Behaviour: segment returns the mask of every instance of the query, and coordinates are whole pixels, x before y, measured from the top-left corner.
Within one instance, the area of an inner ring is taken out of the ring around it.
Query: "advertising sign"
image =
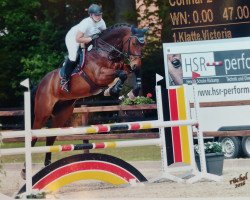
[[[182,43],[167,43],[163,45],[166,77],[166,83],[167,87],[185,84],[192,84],[192,71],[201,75],[196,81],[200,90],[198,91],[199,95],[203,97],[202,101],[235,100],[250,99],[250,37],[241,38],[217,40],[212,42],[210,41],[188,42]]]

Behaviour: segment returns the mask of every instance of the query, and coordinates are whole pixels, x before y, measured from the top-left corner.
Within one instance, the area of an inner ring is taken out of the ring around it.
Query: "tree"
[[[30,45],[35,45],[41,24],[34,18],[35,14],[40,12],[39,8],[41,3],[35,0],[24,0],[10,1],[0,0],[0,12],[2,13],[0,19],[1,23],[0,48],[0,54],[1,60],[0,67],[2,71],[0,78],[1,78],[0,85],[0,105],[11,105],[15,102],[20,100],[20,98],[16,98],[20,90],[19,83],[23,78],[21,74],[23,67],[20,62],[21,58],[28,55],[28,50]]]
[[[111,1],[99,0],[20,0],[13,1],[7,0],[0,0],[0,60],[1,58],[0,66],[1,70],[0,79],[0,107],[7,106],[18,106],[23,98],[23,90],[19,83],[26,78],[29,78],[33,84],[37,84],[46,73],[58,67],[63,60],[65,55],[67,54],[64,39],[67,32],[72,26],[78,23],[84,18],[88,16],[87,9],[91,3],[97,3],[103,5],[104,18],[108,27],[116,23],[126,22],[137,25],[137,16],[135,5],[136,0],[115,0]],[[145,52],[145,57],[143,61],[143,69],[146,76],[151,76],[149,80],[152,79],[152,73],[156,69],[163,69],[162,45],[155,33],[151,32]],[[142,0],[146,7],[153,3],[159,6],[159,10],[152,13],[150,12],[146,13],[145,18],[149,17],[149,14],[160,16],[162,27],[160,38],[165,39],[167,23],[164,21],[167,17],[168,3],[163,0]],[[154,27],[154,24],[149,25]],[[154,64],[160,62],[155,66]]]
[[[115,22],[117,23],[128,22],[126,23],[137,25],[137,18],[138,16],[136,11],[136,7],[135,0],[112,0],[114,1],[115,9]]]

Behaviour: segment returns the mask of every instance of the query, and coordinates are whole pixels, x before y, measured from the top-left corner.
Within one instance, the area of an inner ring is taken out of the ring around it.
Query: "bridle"
[[[137,36],[131,35],[123,44],[124,47],[127,42],[128,44],[128,48],[127,52],[125,52],[123,53],[128,55],[126,56],[132,56],[140,58],[142,57],[142,54],[135,54],[131,53],[130,46],[131,48],[131,40],[132,38],[136,38],[139,43],[143,44],[145,43],[141,43],[138,38]]]
[[[145,44],[141,42],[140,42],[137,36],[133,35],[130,35],[130,36],[125,42],[121,41],[121,43],[116,46],[110,44],[106,42],[101,38],[97,38],[95,41],[95,45],[94,46],[97,50],[101,50],[106,52],[110,54],[115,53],[115,57],[109,56],[108,55],[108,59],[111,60],[116,60],[120,61],[123,60],[123,64],[126,64],[130,66],[131,67],[131,71],[134,71],[135,69],[134,67],[130,65],[130,64],[135,57],[142,58],[142,54],[135,54],[131,53],[131,39],[135,37],[140,44]],[[123,50],[126,44],[128,44],[128,46],[127,51],[120,51],[117,47],[121,46]],[[104,44],[103,45],[108,47],[109,48],[97,47],[96,41],[98,40],[100,44]],[[129,57],[132,56],[133,56],[133,58]]]

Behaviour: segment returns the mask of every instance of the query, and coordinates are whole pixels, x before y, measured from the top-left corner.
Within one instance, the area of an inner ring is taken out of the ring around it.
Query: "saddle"
[[[92,48],[93,47],[89,48],[88,49],[88,45],[85,49],[84,47],[83,49],[79,47],[77,54],[77,59],[75,63],[75,66],[72,66],[74,69],[71,74],[71,76],[75,76],[73,75],[78,74],[89,84],[90,88],[90,92],[94,92],[100,89],[107,88],[99,85],[98,85],[92,81],[89,77],[84,71],[83,69],[85,65],[86,55],[87,54],[86,52],[91,50]],[[65,74],[65,64],[64,66],[65,61],[60,65],[59,76],[61,80],[63,78]]]
[[[78,73],[83,69],[85,65],[86,53],[86,48],[83,48],[83,49],[79,47],[78,51],[77,52],[77,58],[75,63],[73,67],[74,69],[71,74],[71,76],[72,76]],[[61,79],[65,74],[65,64],[64,66],[65,60],[60,66],[59,68],[61,68],[59,74]]]

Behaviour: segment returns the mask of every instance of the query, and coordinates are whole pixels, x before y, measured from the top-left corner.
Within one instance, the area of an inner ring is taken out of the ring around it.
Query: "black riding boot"
[[[65,73],[61,80],[62,91],[63,89],[66,92],[70,92],[70,80],[71,74],[74,68],[73,69],[73,64],[75,63],[74,61],[70,61],[68,58],[65,62]]]

